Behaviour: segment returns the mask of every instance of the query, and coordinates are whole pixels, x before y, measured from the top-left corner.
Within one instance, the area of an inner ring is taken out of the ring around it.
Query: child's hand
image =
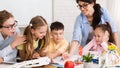
[[[103,41],[102,39],[103,42],[108,42],[109,38],[109,34],[106,30],[105,33],[103,37]]]
[[[39,58],[40,56],[38,52],[34,52],[32,58]]]
[[[70,54],[69,54],[66,52],[62,54],[63,61],[64,60],[65,60],[69,58],[70,58]]]

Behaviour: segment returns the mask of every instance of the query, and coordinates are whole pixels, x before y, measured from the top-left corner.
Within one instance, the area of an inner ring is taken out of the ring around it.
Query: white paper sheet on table
[[[27,68],[34,67],[38,66],[47,65],[51,62],[49,58],[47,57],[39,57],[41,58],[31,60],[25,61],[18,63],[14,64],[13,67],[14,68]]]

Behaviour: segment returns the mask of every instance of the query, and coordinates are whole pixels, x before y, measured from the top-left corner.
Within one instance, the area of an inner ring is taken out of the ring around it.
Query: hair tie
[[[31,26],[32,28],[32,24],[28,24]]]

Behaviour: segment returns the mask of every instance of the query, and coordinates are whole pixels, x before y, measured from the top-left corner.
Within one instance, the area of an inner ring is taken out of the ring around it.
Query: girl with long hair
[[[37,17],[33,17],[30,22],[28,26],[25,28],[24,35],[26,36],[26,40],[24,44],[17,47],[17,48],[19,51],[19,55],[22,61],[23,60],[29,60],[35,58],[37,58],[41,56],[45,56],[42,54],[42,52],[49,43],[49,32],[48,25],[45,19],[41,16],[35,16]]]

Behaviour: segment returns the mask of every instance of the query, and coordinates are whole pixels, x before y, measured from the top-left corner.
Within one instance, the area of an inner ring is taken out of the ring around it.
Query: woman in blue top
[[[71,45],[70,50],[70,54],[71,56],[74,52],[77,45],[81,45],[83,47],[92,39],[93,35],[93,31],[97,25],[105,23],[105,22],[109,22],[110,26],[111,24],[112,29],[113,37],[115,41],[115,43],[118,47],[119,41],[118,43],[117,31],[112,20],[111,19],[110,15],[108,14],[107,10],[106,10],[103,8],[98,4],[96,4],[96,0],[76,0],[77,3],[79,8],[81,11],[80,16],[79,14],[77,18],[76,19],[76,23],[75,21],[73,36]]]

